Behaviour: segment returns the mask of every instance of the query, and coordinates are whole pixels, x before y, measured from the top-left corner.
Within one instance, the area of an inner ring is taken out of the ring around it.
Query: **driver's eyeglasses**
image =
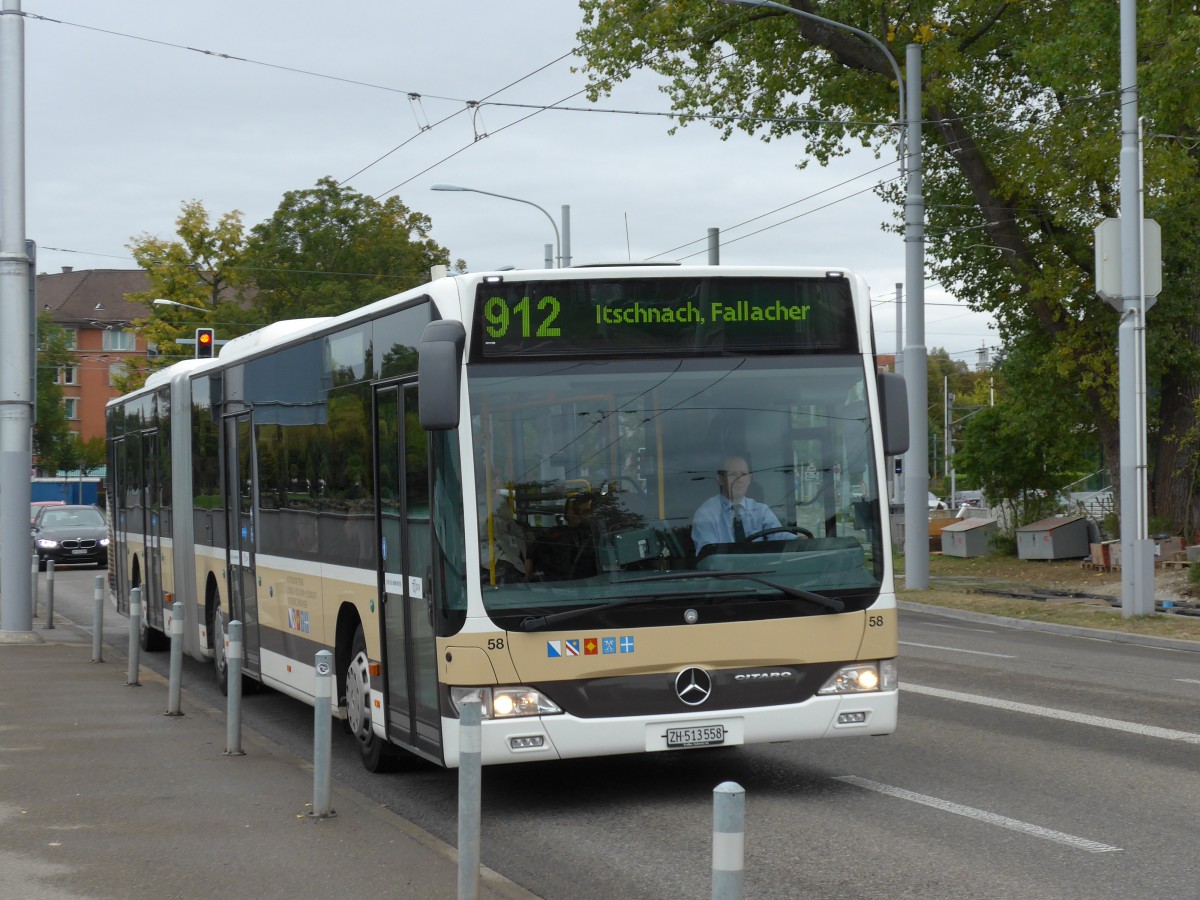
[[[720,469],[716,471],[719,476],[728,478],[733,480],[750,475],[751,473],[747,471],[729,470]]]

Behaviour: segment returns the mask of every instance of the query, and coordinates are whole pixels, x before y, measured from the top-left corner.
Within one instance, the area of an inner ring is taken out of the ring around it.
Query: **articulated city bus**
[[[458,707],[468,697],[482,699],[484,764],[889,733],[897,718],[897,623],[883,461],[907,448],[907,416],[901,379],[875,372],[867,285],[846,270],[628,265],[454,275],[334,318],[281,322],[227,342],[216,359],[185,361],[153,375],[144,388],[109,404],[110,480],[118,605],[138,586],[143,592],[143,645],[160,645],[170,604],[182,602],[187,652],[211,660],[224,687],[227,625],[243,622],[246,677],[312,703],[316,652],[329,649],[336,659],[336,713],[347,720],[368,769],[383,768],[406,751],[450,767],[458,764]]]

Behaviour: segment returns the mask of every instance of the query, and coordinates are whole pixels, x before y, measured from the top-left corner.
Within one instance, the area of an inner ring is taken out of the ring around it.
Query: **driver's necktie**
[[[733,521],[733,534],[735,542],[741,542],[745,540],[746,534],[741,514],[741,505],[732,505]]]

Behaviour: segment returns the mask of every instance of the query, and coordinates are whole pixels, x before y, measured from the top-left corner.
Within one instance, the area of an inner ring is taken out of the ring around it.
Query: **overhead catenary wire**
[[[414,97],[448,102],[468,103],[458,98],[368,82],[295,67],[276,64],[206,49],[131,34],[110,29],[96,27],[29,13],[27,17],[54,23],[76,27],[96,32],[169,47],[192,53],[198,53],[216,59],[260,66],[309,77],[324,78],[354,86],[382,90],[405,95],[411,102]],[[490,133],[495,134],[523,123],[539,112],[553,110],[598,114],[641,115],[667,116],[689,120],[702,120],[708,118],[731,121],[740,117],[736,116],[707,116],[707,114],[632,110],[609,110],[594,108],[574,108],[561,106],[569,97],[554,104],[544,107],[535,107],[532,114],[506,124]],[[446,117],[431,124],[426,116],[425,124],[418,123],[419,133],[349,177],[353,178],[408,143],[417,136],[469,109],[486,105],[497,106],[528,107],[528,104],[514,104],[490,99],[510,87],[559,62],[575,53],[578,48],[574,48],[570,51],[486,96],[483,101],[469,101],[474,106],[467,106]],[[400,183],[381,196],[396,190],[449,159],[468,149],[472,145],[467,145]],[[842,127],[870,125],[885,125],[888,123],[857,122],[850,120],[814,120],[796,120]],[[738,236],[723,243],[730,243],[747,239],[775,227],[781,226],[818,210],[812,210],[803,214],[766,227],[750,234]],[[1060,105],[1075,102],[1089,102],[1113,92],[1099,92],[1098,94],[1060,100]],[[787,207],[785,206],[756,216],[727,228],[728,232],[775,213]],[[638,63],[643,63],[658,53],[672,52],[672,47],[662,50],[648,51]],[[1059,115],[1059,111],[1051,109],[1034,113],[1037,118],[1047,118]],[[680,249],[706,239],[698,238],[676,249]],[[986,113],[979,113],[958,118],[964,119],[987,115]],[[577,96],[587,90],[587,87],[569,96]],[[798,204],[811,197],[795,201],[787,206]],[[770,122],[780,120],[763,118],[759,121]],[[662,256],[675,250],[669,250],[654,256]],[[848,199],[862,192],[858,192],[841,199]],[[754,120],[754,117],[741,117],[747,121]],[[880,186],[891,180],[880,182]],[[831,188],[818,193],[826,193]],[[820,208],[828,208],[832,203]],[[351,179],[345,179],[342,183]]]

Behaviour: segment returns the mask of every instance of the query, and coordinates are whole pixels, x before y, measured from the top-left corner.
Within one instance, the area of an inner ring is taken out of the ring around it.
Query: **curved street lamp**
[[[179,301],[161,298],[157,298],[152,301],[152,305],[159,306],[174,306],[193,310],[204,313],[209,313],[211,310],[183,303]]]
[[[926,410],[928,398],[926,375],[928,366],[924,324],[924,224],[925,210],[922,173],[920,45],[910,44],[907,48],[907,84],[893,54],[878,38],[858,28],[771,0],[717,0],[725,4],[765,9],[789,14],[850,32],[871,43],[885,55],[898,82],[900,123],[907,128],[900,131],[901,172],[906,178],[905,213],[905,280],[909,302],[907,317],[909,343],[904,349],[905,367],[912,368],[911,377],[906,377],[910,432],[910,446],[904,468],[905,490],[905,534],[906,584],[909,589],[927,589],[929,585],[929,544],[922,539],[927,523],[927,510],[915,500],[928,493],[928,461],[917,462],[926,452],[928,433]]]
[[[540,205],[524,199],[468,187],[450,184],[433,184],[430,189],[436,191],[463,192],[472,192],[508,200],[532,206],[542,212],[550,222],[554,230],[555,236],[555,256],[557,267],[562,267],[563,262],[561,252],[560,234],[558,226],[551,215]]]

